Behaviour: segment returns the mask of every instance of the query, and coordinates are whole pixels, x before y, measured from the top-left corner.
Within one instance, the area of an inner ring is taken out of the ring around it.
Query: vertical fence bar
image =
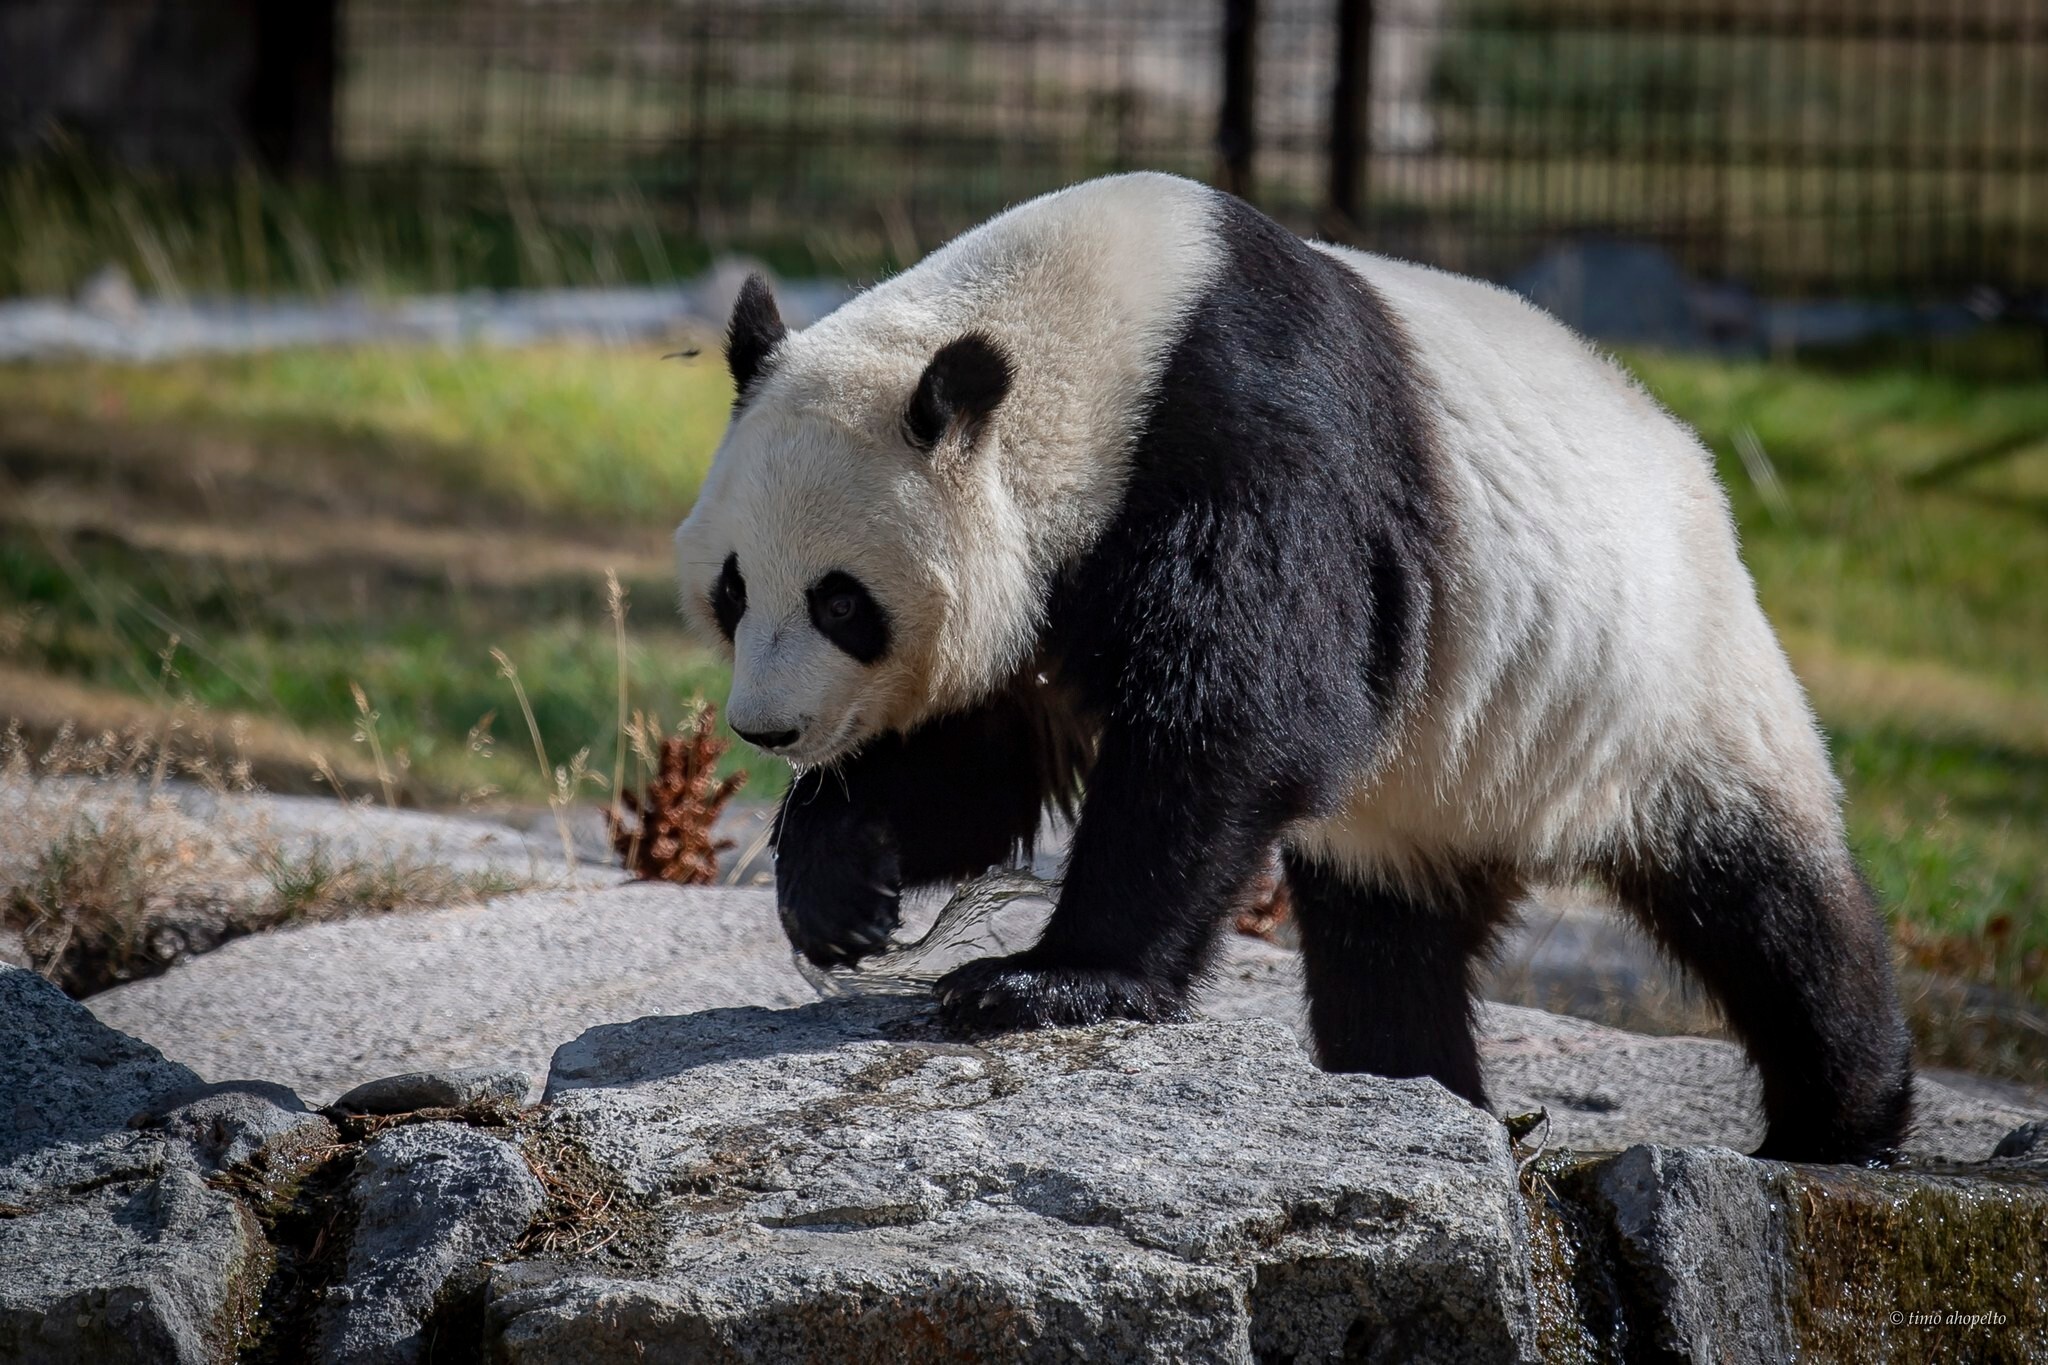
[[[1249,198],[1254,195],[1254,162],[1256,150],[1255,96],[1257,0],[1224,0],[1221,38],[1222,80],[1217,136],[1218,180],[1221,187],[1230,193]]]
[[[300,0],[293,5],[258,6],[254,15],[255,56],[243,113],[258,155],[269,170],[280,173],[329,173],[335,166],[335,109],[339,72],[340,16],[337,0]]]
[[[1370,70],[1374,0],[1337,0],[1336,60],[1330,110],[1327,204],[1331,232],[1345,236],[1360,236],[1366,219],[1371,147],[1370,110]]]

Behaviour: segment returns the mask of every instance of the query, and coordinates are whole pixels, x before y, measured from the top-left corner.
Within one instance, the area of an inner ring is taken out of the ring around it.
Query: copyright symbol
[[[1900,1310],[1893,1310],[1889,1315],[1889,1320],[1892,1325],[1899,1325],[1903,1323],[1905,1319],[1905,1314]]]

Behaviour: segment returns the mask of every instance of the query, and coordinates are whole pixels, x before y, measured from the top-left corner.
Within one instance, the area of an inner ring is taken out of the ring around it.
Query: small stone
[[[438,1108],[459,1109],[481,1104],[524,1105],[531,1082],[525,1072],[512,1068],[486,1067],[404,1073],[367,1082],[344,1093],[335,1103],[336,1108],[351,1113],[389,1115]]]
[[[2017,1160],[2048,1164],[2048,1119],[2040,1119],[2021,1125],[2001,1139],[1992,1153],[1993,1159]]]

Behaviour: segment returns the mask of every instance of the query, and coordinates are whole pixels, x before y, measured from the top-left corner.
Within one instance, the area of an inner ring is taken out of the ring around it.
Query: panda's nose
[[[787,730],[771,732],[756,732],[735,728],[734,733],[757,748],[772,750],[783,748],[793,744],[799,737],[799,730]]]

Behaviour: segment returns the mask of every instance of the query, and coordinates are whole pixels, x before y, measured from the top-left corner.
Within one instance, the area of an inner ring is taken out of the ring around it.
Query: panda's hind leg
[[[1430,1076],[1477,1106],[1487,1103],[1472,1020],[1475,976],[1509,917],[1516,885],[1508,878],[1482,870],[1432,879],[1423,887],[1365,875],[1288,850],[1283,858],[1301,941],[1309,1020],[1318,1060],[1325,1070],[1401,1077]]]
[[[1761,1075],[1768,1128],[1760,1158],[1864,1163],[1895,1153],[1911,1116],[1910,1042],[1894,986],[1889,941],[1877,907],[1832,821],[1801,822],[1774,811],[1767,800],[1696,808],[1646,850],[1618,859],[1606,874],[1627,909],[1712,993]]]

